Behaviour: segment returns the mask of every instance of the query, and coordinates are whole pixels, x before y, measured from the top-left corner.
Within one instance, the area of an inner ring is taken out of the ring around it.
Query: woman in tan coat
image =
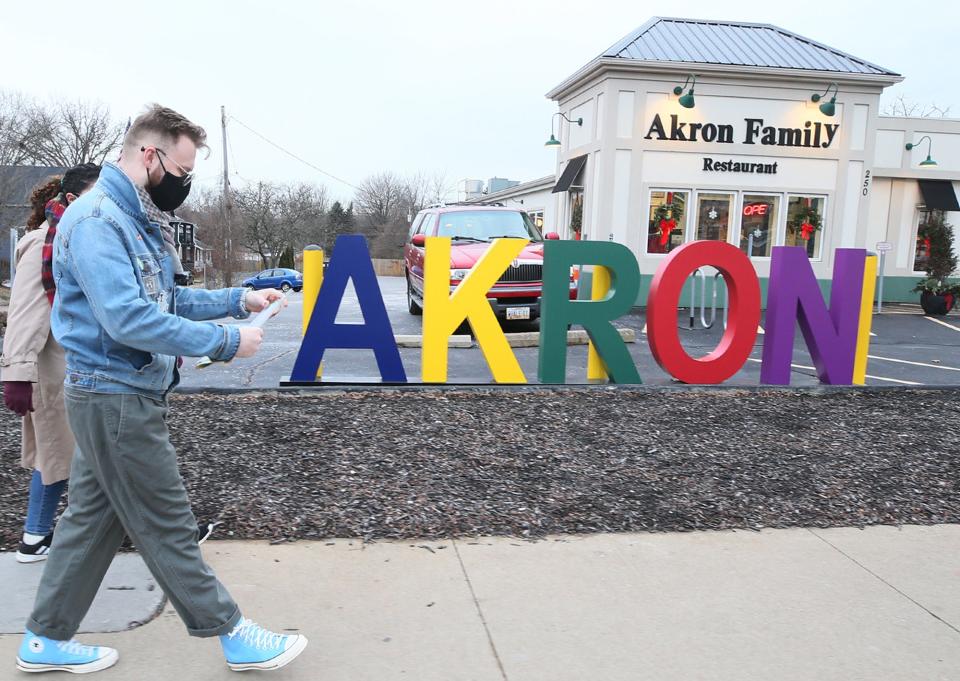
[[[28,221],[26,236],[19,242],[16,255],[16,275],[10,299],[6,332],[0,364],[5,405],[23,418],[21,462],[25,468],[33,469],[24,532],[17,554],[18,562],[36,562],[45,559],[52,541],[54,517],[68,480],[75,443],[67,422],[63,397],[65,366],[64,353],[50,331],[50,316],[55,290],[52,268],[52,252],[57,223],[68,205],[93,185],[101,168],[94,164],[83,164],[67,171],[62,178],[52,178],[34,191],[31,200],[33,213]]]

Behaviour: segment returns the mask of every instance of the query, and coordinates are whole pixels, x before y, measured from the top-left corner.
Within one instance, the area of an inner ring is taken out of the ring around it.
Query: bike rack
[[[718,290],[723,277],[721,272],[716,272],[713,277],[712,282],[710,314],[708,322],[707,318],[706,292],[707,288],[707,274],[699,268],[690,273],[690,294],[689,319],[688,330],[694,330],[696,325],[696,304],[697,282],[698,276],[700,281],[700,321],[703,329],[711,329],[716,322]],[[729,302],[727,290],[724,286],[724,303],[722,317],[723,328],[726,329],[727,323]]]

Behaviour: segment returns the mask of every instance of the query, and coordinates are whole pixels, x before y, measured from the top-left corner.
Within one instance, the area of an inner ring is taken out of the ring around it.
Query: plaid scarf
[[[135,184],[135,186],[143,211],[149,222],[158,224],[165,242],[175,247],[174,231],[170,224],[172,218],[171,214],[161,211],[153,201],[144,187]]]
[[[46,220],[48,227],[42,249],[41,278],[44,290],[52,307],[56,291],[56,286],[52,271],[53,251],[54,240],[57,232],[57,226],[66,208],[65,196],[61,195],[47,202],[45,208]]]
[[[177,250],[175,230],[170,223],[176,220],[175,215],[163,211],[158,208],[144,187],[135,184],[136,190],[141,203],[141,207],[149,222],[159,225],[166,250],[171,257],[175,274],[183,273],[183,266]]]

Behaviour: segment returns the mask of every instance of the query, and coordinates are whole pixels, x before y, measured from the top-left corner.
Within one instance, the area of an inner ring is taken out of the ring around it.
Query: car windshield
[[[521,238],[536,242],[544,240],[540,232],[526,213],[518,211],[489,210],[485,211],[459,211],[441,214],[437,235],[469,240],[486,241],[496,238]]]

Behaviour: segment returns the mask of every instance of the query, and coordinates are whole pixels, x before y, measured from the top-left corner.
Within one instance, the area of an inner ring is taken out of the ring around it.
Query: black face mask
[[[190,176],[177,176],[168,172],[163,163],[159,149],[157,157],[164,172],[161,180],[156,186],[147,185],[146,191],[160,211],[169,212],[178,208],[184,203],[190,192],[192,184]]]

